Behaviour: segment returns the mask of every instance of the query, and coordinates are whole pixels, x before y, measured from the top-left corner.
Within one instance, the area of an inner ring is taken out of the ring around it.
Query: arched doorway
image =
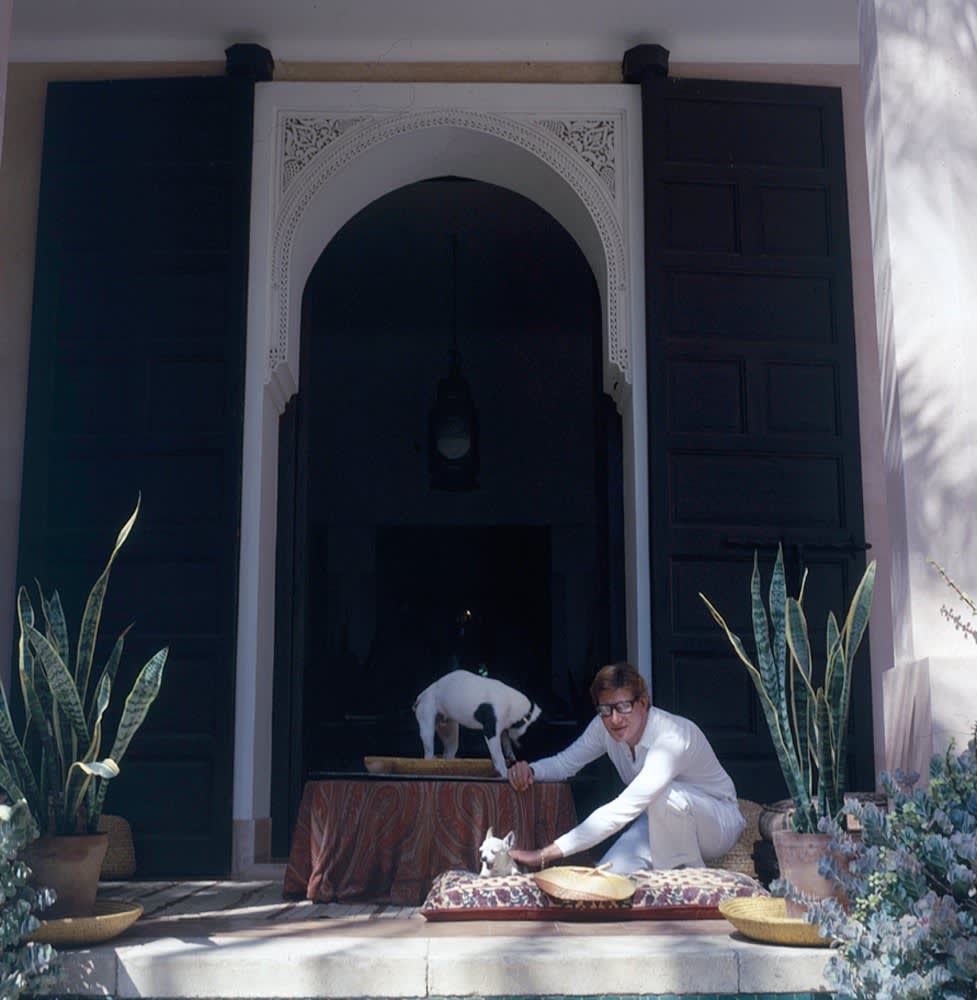
[[[278,760],[297,751],[302,757],[274,782],[276,819],[298,802],[302,779],[317,772],[360,771],[364,754],[417,755],[421,750],[410,704],[427,682],[458,666],[502,679],[530,695],[545,711],[523,745],[532,756],[559,748],[587,712],[585,692],[595,664],[625,656],[620,418],[602,390],[600,300],[593,274],[576,244],[553,218],[525,197],[483,182],[440,177],[401,188],[370,204],[340,230],[312,269],[303,298],[301,385],[282,424],[280,497],[296,490],[294,533],[282,524],[278,542],[292,545],[292,569],[279,574],[278,586],[303,592],[279,595],[278,607],[293,609],[278,622],[276,699],[291,693],[295,703],[275,736]],[[428,417],[455,344],[478,411],[481,466],[476,488],[446,491],[431,474]],[[462,753],[485,755],[476,734],[462,733]]]
[[[643,317],[640,239],[640,159],[638,94],[629,87],[550,87],[362,86],[270,84],[257,89],[247,388],[246,392],[235,760],[236,859],[245,865],[270,808],[272,777],[272,671],[275,621],[285,610],[275,606],[275,574],[283,498],[278,485],[279,422],[300,382],[300,305],[303,291],[322,250],[357,212],[391,191],[428,178],[451,175],[497,184],[527,197],[559,222],[584,254],[600,296],[601,383],[621,417],[627,655],[648,674],[647,565],[636,556],[646,548],[647,506],[643,341],[634,335],[635,320]]]

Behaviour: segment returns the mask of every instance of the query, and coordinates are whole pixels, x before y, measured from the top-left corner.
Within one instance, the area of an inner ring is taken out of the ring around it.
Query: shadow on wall
[[[977,583],[977,464],[972,445],[977,429],[977,410],[972,405],[971,374],[977,362],[974,318],[977,314],[977,288],[971,280],[977,247],[965,238],[958,222],[977,207],[977,135],[969,124],[977,97],[977,19],[968,0],[948,0],[939,4],[912,0],[887,7],[877,23],[876,4],[860,4],[862,45],[874,50],[876,34],[881,29],[883,46],[876,63],[866,66],[866,107],[875,255],[888,512],[893,548],[889,567],[896,665],[883,675],[887,766],[927,772],[929,753],[942,750],[950,737],[964,738],[977,714],[977,652],[940,617],[949,592],[926,560],[935,557],[966,589]]]

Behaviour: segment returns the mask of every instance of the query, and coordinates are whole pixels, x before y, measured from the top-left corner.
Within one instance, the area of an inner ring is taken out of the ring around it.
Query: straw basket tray
[[[765,896],[753,896],[727,899],[719,903],[720,913],[741,933],[747,937],[766,943],[815,947],[830,947],[831,941],[820,936],[817,926],[800,919],[787,917],[784,898]]]
[[[86,917],[63,918],[45,921],[41,920],[40,925],[30,939],[35,942],[51,944],[58,948],[81,947],[104,942],[117,936],[133,925],[143,912],[143,907],[138,903],[109,899],[96,899],[94,914]]]
[[[365,756],[364,765],[368,773],[380,775],[412,775],[420,777],[440,777],[447,776],[492,778],[499,777],[495,770],[493,763],[490,758],[462,758],[448,759],[434,758],[428,760],[417,758],[378,756]]]
[[[636,885],[626,877],[609,873],[601,867],[593,868],[578,866],[558,866],[545,869],[532,876],[537,885],[549,896],[560,900],[622,902],[629,899],[635,894]]]

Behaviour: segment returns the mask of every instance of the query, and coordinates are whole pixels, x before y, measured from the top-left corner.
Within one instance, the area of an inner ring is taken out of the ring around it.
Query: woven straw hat
[[[624,876],[612,874],[605,870],[607,865],[596,868],[577,866],[559,866],[545,869],[532,876],[537,885],[548,895],[560,900],[621,902],[630,899],[634,894],[636,887],[632,881]]]

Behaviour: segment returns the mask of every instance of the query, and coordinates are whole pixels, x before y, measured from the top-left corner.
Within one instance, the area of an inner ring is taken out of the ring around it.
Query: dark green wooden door
[[[745,797],[769,801],[785,794],[762,715],[748,679],[697,596],[707,594],[752,648],[749,612],[749,581],[754,551],[758,549],[767,581],[777,543],[783,542],[793,587],[802,563],[811,571],[805,604],[811,624],[823,632],[827,609],[842,613],[865,565],[851,280],[840,93],[832,89],[657,78],[643,84],[646,222],[653,658],[655,702],[701,723]],[[874,788],[868,657],[862,650],[853,695],[852,779],[860,788]]]
[[[59,588],[71,623],[80,619],[82,600],[141,491],[143,512],[113,571],[103,626],[105,647],[126,624],[134,622],[116,692],[116,712],[138,666],[161,644],[171,647],[161,694],[109,791],[105,810],[126,816],[133,827],[139,874],[220,874],[230,869],[233,726],[247,261],[253,82],[238,77],[51,84],[47,99],[22,505],[19,580]]]

